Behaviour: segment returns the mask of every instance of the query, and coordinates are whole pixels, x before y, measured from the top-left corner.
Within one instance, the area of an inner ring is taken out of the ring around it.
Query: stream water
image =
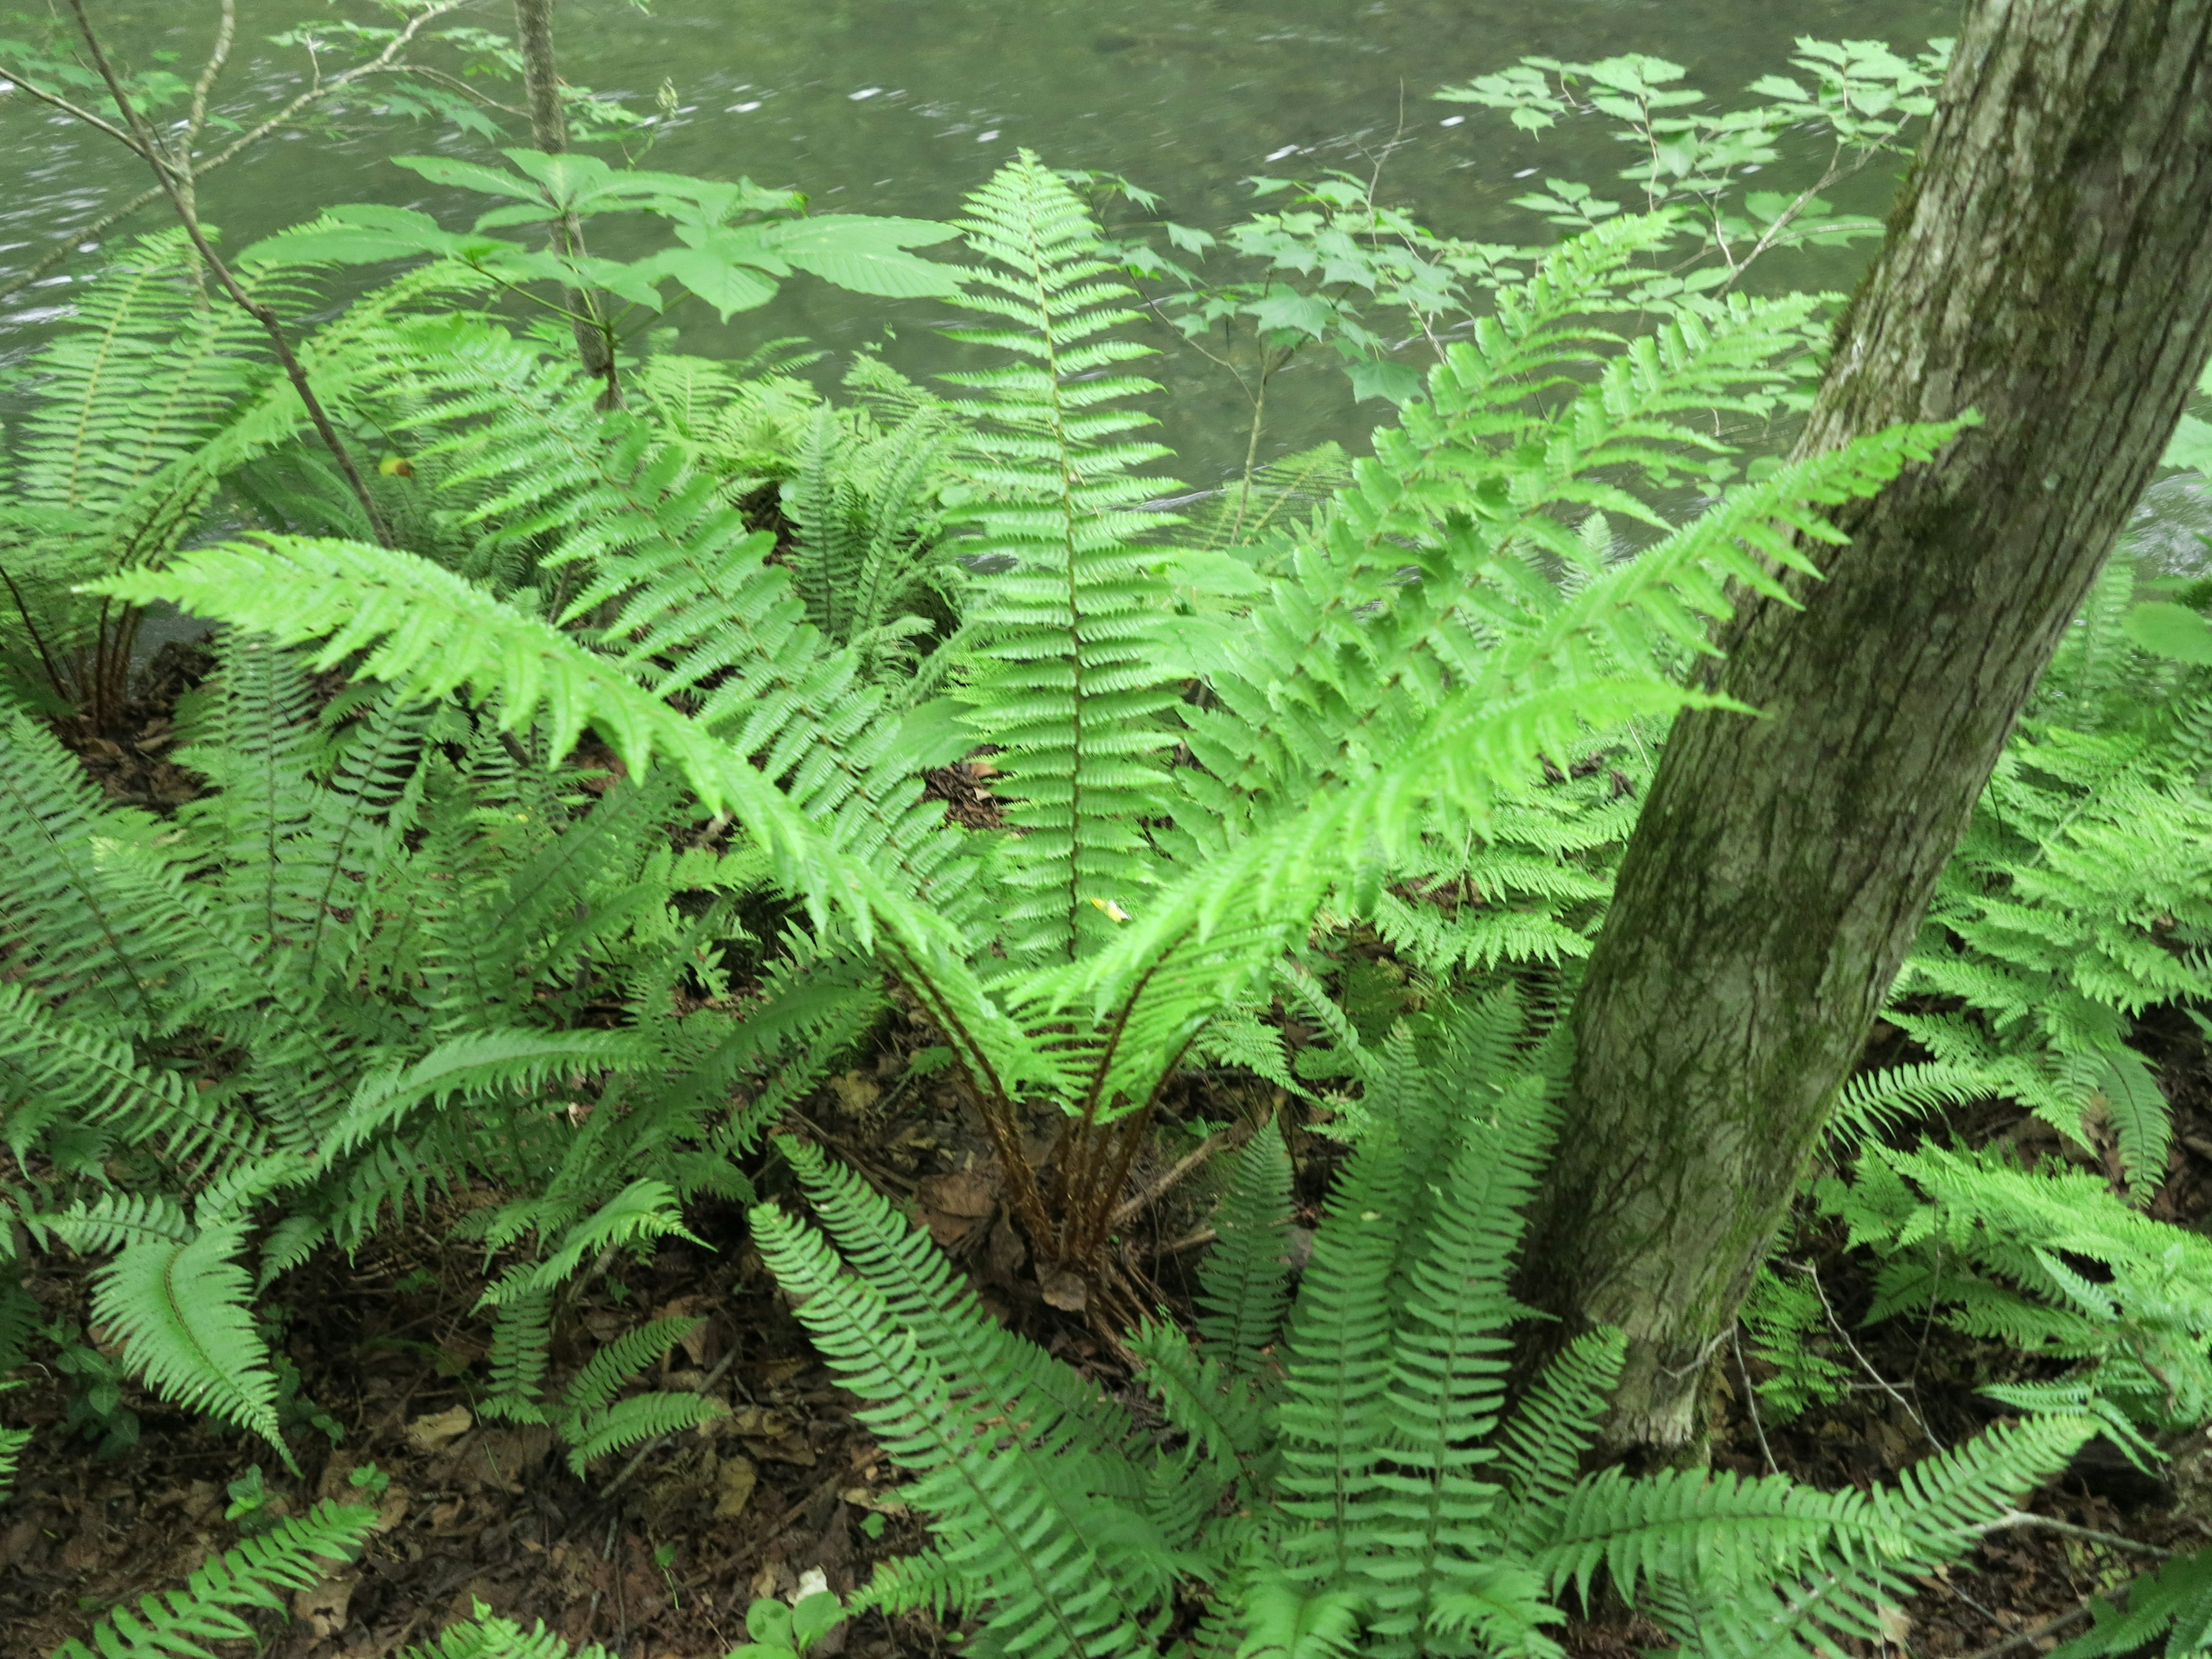
[[[678,108],[648,155],[653,167],[802,187],[818,207],[942,217],[1017,148],[1032,148],[1054,165],[1110,171],[1160,194],[1166,217],[1213,229],[1243,216],[1254,173],[1310,178],[1332,167],[1370,173],[1383,155],[1381,191],[1443,231],[1498,240],[1538,241],[1555,234],[1510,200],[1545,175],[1613,186],[1624,155],[1608,124],[1570,121],[1539,137],[1516,131],[1497,112],[1434,101],[1435,90],[1537,53],[1572,60],[1636,51],[1671,58],[1723,104],[1758,76],[1783,69],[1796,37],[1875,38],[1909,51],[1956,27],[1958,0],[561,0],[556,41],[567,76],[650,112],[665,83]],[[488,141],[387,119],[360,121],[347,133],[271,143],[206,181],[202,208],[234,247],[338,200],[404,202],[462,224],[483,202],[439,192],[386,158],[425,148],[490,159]],[[112,142],[17,94],[0,96],[0,281],[146,182],[136,162]],[[729,322],[678,313],[678,349],[734,356],[777,336],[804,335],[836,356],[875,343],[912,374],[950,367],[958,350],[933,336],[942,307],[866,299],[801,279],[769,307]],[[1227,377],[1186,349],[1150,366],[1168,389],[1159,410],[1185,480],[1210,484],[1242,461],[1249,406]],[[365,0],[240,0],[240,46],[225,88],[232,111],[265,112],[295,88],[304,55],[266,38],[301,24],[368,12]],[[1318,360],[1294,367],[1270,393],[1270,453],[1334,436],[1357,446],[1384,406],[1355,406],[1335,368]],[[162,50],[198,62],[216,11],[212,0],[109,0],[95,9],[137,62]],[[67,309],[90,256],[0,306],[0,371],[34,347]],[[2212,529],[2212,512],[2193,479],[2171,478],[2153,495],[2160,552],[2185,562],[2200,556],[2190,526]],[[1848,288],[1873,248],[1772,256],[1762,269],[1768,285]],[[1879,166],[1838,191],[1840,205],[1880,213],[1894,172]],[[457,21],[502,32],[513,26],[510,0],[476,0]],[[526,123],[508,119],[509,142],[526,142]],[[611,252],[622,233],[594,228]],[[149,209],[130,230],[163,222]]]
[[[1538,52],[1575,60],[1636,50],[1683,64],[1692,84],[1725,100],[1760,74],[1784,69],[1794,36],[1879,38],[1912,50],[1954,25],[1954,0],[655,0],[649,15],[625,0],[562,0],[556,30],[565,74],[650,112],[665,81],[679,112],[649,155],[653,167],[803,187],[820,207],[939,217],[1020,146],[1059,166],[1109,170],[1161,194],[1168,217],[1207,228],[1241,217],[1253,173],[1311,177],[1333,166],[1369,172],[1389,145],[1381,191],[1443,230],[1495,240],[1546,240],[1553,233],[1508,199],[1527,189],[1528,170],[1605,184],[1624,161],[1608,128],[1571,122],[1540,138],[1517,132],[1498,113],[1433,101],[1434,90]],[[271,143],[206,181],[202,208],[234,247],[337,200],[404,201],[460,223],[483,204],[443,197],[385,157],[428,147],[489,157],[486,141],[386,120],[361,122],[349,135]],[[0,280],[146,182],[121,147],[19,94],[0,97]],[[836,353],[896,333],[893,360],[924,372],[949,360],[928,328],[941,307],[872,301],[800,281],[763,312],[681,321],[683,348],[737,356],[763,338],[800,333]],[[1235,386],[1187,351],[1156,368],[1170,389],[1164,413],[1187,477],[1206,482],[1241,459],[1246,408]],[[304,56],[265,37],[313,20],[367,13],[362,0],[241,0],[240,51],[224,87],[236,112],[271,108],[296,80]],[[1382,405],[1354,409],[1335,370],[1317,362],[1282,381],[1268,447],[1279,450],[1333,434],[1357,442]],[[111,0],[97,8],[137,62],[166,50],[198,63],[216,9],[211,0]],[[0,307],[0,363],[21,355],[64,313],[89,257]],[[1779,281],[1847,286],[1869,245],[1776,269]],[[507,0],[483,0],[460,21],[502,31],[512,25]],[[1860,181],[1858,204],[1878,210],[1891,181],[1887,170]],[[131,228],[162,222],[149,208]]]

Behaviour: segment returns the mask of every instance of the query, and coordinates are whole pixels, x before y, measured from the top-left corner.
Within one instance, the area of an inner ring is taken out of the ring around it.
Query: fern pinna
[[[950,693],[902,708],[856,639],[836,639],[680,441],[660,440],[649,414],[602,413],[488,323],[440,325],[410,349],[454,340],[532,417],[510,434],[480,393],[448,428],[424,401],[423,444],[488,477],[511,447],[516,484],[472,514],[528,529],[553,617],[392,549],[283,538],[204,550],[110,586],[266,631],[419,696],[475,686],[505,729],[541,728],[553,753],[590,725],[641,775],[655,752],[673,763],[701,805],[742,825],[775,882],[901,979],[951,1048],[1001,1154],[1016,1210],[1042,1257],[1110,1291],[1107,1244],[1124,1178],[1170,1073],[1225,1020],[1263,1066],[1267,1039],[1249,1017],[1323,911],[1375,912],[1394,878],[1433,869],[1541,786],[1547,762],[1694,700],[1673,670],[1726,606],[1725,581],[1771,586],[1766,562],[1832,536],[1817,508],[1878,486],[1951,428],[1902,428],[1731,489],[1707,512],[1626,561],[1587,528],[1595,512],[1666,521],[1613,480],[1630,464],[1662,482],[1717,461],[1695,411],[1771,407],[1807,324],[1801,302],[1715,301],[1629,347],[1606,328],[1659,225],[1622,220],[1564,246],[1431,374],[1428,395],[1293,537],[1285,575],[1210,633],[1187,625],[1149,480],[1117,326],[1131,302],[1100,262],[1098,231],[1059,177],[1024,157],[969,204],[970,300],[989,319],[970,337],[1013,360],[964,377],[948,414],[968,423],[938,499],[971,526],[968,607],[939,675]],[[996,748],[1005,829],[963,830],[921,800],[921,772],[985,743]],[[1038,1115],[1061,1128],[1041,1167],[1023,1149]],[[1169,665],[1195,649],[1205,693],[1188,697]],[[1585,369],[1589,388],[1559,401],[1553,390]],[[1517,946],[1461,944],[1462,959]]]
[[[861,1417],[914,1478],[903,1495],[932,1522],[933,1550],[880,1568],[860,1605],[959,1610],[976,1617],[993,1650],[1043,1656],[1178,1651],[1170,1626],[1195,1603],[1198,1650],[1222,1652],[1558,1655],[1563,1601],[1589,1596],[1599,1573],[1697,1652],[1717,1655],[1836,1654],[1839,1638],[1875,1638],[1883,1602],[1970,1545],[2017,1495],[2057,1468],[2090,1431],[2084,1420],[2045,1416],[1911,1469],[1894,1489],[1828,1495],[1769,1480],[1674,1473],[1639,1480],[1579,1470],[1621,1358],[1617,1338],[1601,1332],[1571,1346],[1510,1408],[1505,1374],[1511,1327],[1524,1316],[1505,1286],[1551,1124],[1549,1070],[1559,1052],[1507,993],[1391,1037],[1373,1077],[1382,1106],[1337,1183],[1285,1317],[1290,1167],[1273,1125],[1257,1132],[1231,1172],[1218,1245],[1201,1269],[1201,1340],[1152,1324],[1128,1339],[1164,1430],[1140,1426],[1094,1385],[991,1320],[936,1248],[855,1177],[800,1143],[784,1144],[822,1230],[767,1206],[754,1212],[759,1246],[830,1365],[866,1403]]]

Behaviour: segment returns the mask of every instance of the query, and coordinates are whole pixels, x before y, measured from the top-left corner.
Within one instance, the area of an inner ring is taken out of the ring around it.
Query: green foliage
[[[847,963],[781,967],[736,994],[719,957],[744,937],[716,855],[672,848],[670,792],[517,757],[465,709],[410,706],[371,687],[315,710],[299,663],[264,639],[233,634],[218,644],[216,676],[186,715],[182,757],[219,785],[165,824],[102,804],[48,732],[19,713],[0,732],[12,788],[0,805],[10,844],[30,849],[4,933],[15,975],[0,1014],[8,1089],[0,1127],[46,1178],[0,1190],[0,1200],[33,1240],[112,1256],[94,1274],[94,1316],[117,1337],[127,1366],[164,1397],[256,1432],[283,1454],[279,1376],[249,1310],[274,1279],[325,1243],[349,1249],[439,1190],[484,1179],[503,1199],[469,1219],[487,1249],[523,1251],[484,1296],[495,1316],[495,1399],[558,1425],[580,1461],[697,1420],[706,1403],[687,1395],[612,1400],[614,1386],[676,1340],[666,1328],[617,1340],[549,1403],[541,1395],[553,1296],[607,1251],[680,1231],[678,1206],[698,1194],[743,1199],[750,1191],[734,1166],[783,1092],[805,1085],[873,1014],[878,993]],[[619,1009],[619,1029],[597,1029],[595,1009]]]
[[[1826,1352],[1828,1327],[1819,1291],[1793,1276],[1784,1276],[1771,1261],[1762,1267],[1739,1312],[1753,1355],[1774,1369],[1776,1376],[1757,1384],[1761,1407],[1773,1421],[1787,1423],[1811,1407],[1841,1399],[1850,1372]]]
[[[1370,1079],[1375,1119],[1339,1180],[1286,1320],[1277,1325],[1289,1164],[1272,1125],[1239,1156],[1206,1280],[1206,1332],[1198,1348],[1159,1326],[1130,1339],[1170,1435],[1139,1431],[1078,1375],[985,1318],[932,1245],[854,1178],[797,1143],[785,1146],[828,1236],[766,1206],[753,1214],[759,1247],[835,1371],[866,1401],[861,1418],[914,1479],[904,1496],[932,1522],[933,1552],[882,1567],[858,1605],[959,1610],[979,1618],[994,1648],[1042,1655],[1164,1650],[1164,1626],[1179,1596],[1201,1603],[1210,1645],[1249,1651],[1556,1654],[1561,1596],[1589,1597],[1597,1572],[1703,1653],[1833,1652],[1837,1638],[1875,1635],[1882,1601],[1968,1547],[2017,1494],[2060,1465],[2089,1431],[2086,1421],[2051,1419],[1984,1437],[1874,1493],[1808,1492],[1784,1480],[1577,1473],[1620,1358],[1618,1337],[1602,1334],[1567,1348],[1517,1409],[1504,1401],[1509,1331],[1524,1312],[1506,1292],[1524,1204],[1541,1166],[1559,1044],[1523,1028],[1519,1001],[1502,994],[1389,1039]]]
[[[698,465],[698,438],[662,439],[651,414],[599,410],[591,389],[484,322],[392,323],[362,395],[410,397],[420,450],[489,489],[465,518],[508,540],[527,534],[550,615],[398,550],[284,537],[202,550],[106,586],[263,630],[420,699],[473,688],[494,725],[562,753],[588,725],[638,774],[659,754],[707,808],[736,819],[777,884],[880,956],[946,1034],[1010,1169],[1018,1211],[1047,1259],[1094,1263],[1125,1169],[1166,1076],[1213,1021],[1242,1019],[1321,914],[1376,911],[1389,872],[1480,878],[1486,827],[1537,793],[1547,752],[1578,753],[1691,701],[1674,667],[1728,606],[1726,581],[1772,589],[1769,560],[1806,564],[1794,540],[1832,540],[1821,506],[1871,490],[1953,429],[1905,428],[1733,487],[1728,447],[1698,424],[1717,410],[1769,412],[1793,384],[1807,303],[1732,299],[1683,313],[1629,345],[1604,326],[1662,224],[1623,219],[1562,248],[1439,364],[1402,422],[1291,537],[1277,581],[1212,617],[1182,612],[1149,478],[1119,326],[1132,304],[1099,254],[1099,232],[1060,178],[1024,157],[969,204],[969,300],[988,325],[959,332],[1010,361],[956,378],[965,400],[940,405],[878,374],[866,391],[880,408],[965,425],[935,495],[974,533],[951,548],[975,574],[948,677],[952,692],[893,720],[864,629],[833,613],[823,557],[836,512],[794,457],[784,498],[799,528],[796,583]],[[921,772],[990,743],[1006,833],[961,830],[920,802]],[[1571,954],[1589,915],[1564,934],[1534,923],[1447,942],[1460,963]],[[1030,1179],[1015,1125],[1036,1102],[1066,1115],[1055,1192]],[[1723,488],[1711,509],[1682,526],[1623,485],[1624,470],[1657,490],[1693,476]],[[1646,526],[1657,539],[1638,558],[1617,559],[1601,514]],[[1519,818],[1518,837],[1571,847],[1540,807]],[[813,415],[801,444],[826,444],[836,416]],[[1588,896],[1587,880],[1522,874]],[[927,467],[890,492],[914,500]]]
[[[1990,1384],[1984,1391],[2018,1407],[2098,1415],[2120,1443],[2149,1455],[2148,1432],[2192,1428],[2212,1417],[2212,1249],[2198,1233],[2153,1220],[2132,1210],[2094,1176],[2047,1167],[2022,1170],[2002,1147],[1968,1153],[1924,1145],[1913,1153],[1870,1146],[1847,1182],[1832,1178],[1815,1186],[1816,1201],[1847,1224],[1851,1243],[1872,1244],[1881,1261],[1868,1319],[1937,1317],[1971,1335],[1998,1338],[2031,1360],[2070,1361],[2058,1380]]]
[[[257,1640],[255,1630],[242,1614],[252,1609],[286,1610],[288,1591],[311,1589],[320,1581],[332,1565],[353,1559],[377,1520],[375,1510],[324,1502],[303,1516],[289,1519],[206,1560],[190,1575],[183,1589],[143,1595],[134,1606],[118,1606],[100,1617],[87,1641],[71,1640],[55,1650],[52,1659],[194,1659],[206,1652],[206,1641]]]
[[[1879,220],[1838,213],[1821,195],[1884,156],[1910,154],[1906,133],[1932,111],[1951,42],[1936,40],[1917,58],[1905,59],[1877,40],[1829,41],[1799,36],[1791,75],[1764,75],[1746,89],[1762,101],[1739,109],[1711,111],[1704,93],[1679,84],[1686,72],[1679,65],[1638,52],[1583,64],[1526,56],[1512,67],[1437,93],[1440,99],[1502,110],[1523,131],[1541,132],[1565,118],[1602,118],[1638,158],[1616,174],[1641,191],[1645,211],[1680,207],[1676,235],[1685,258],[1654,276],[1644,295],[1657,304],[1735,284],[1754,260],[1776,249],[1838,244],[1880,233]],[[1579,181],[1546,178],[1543,189],[1516,198],[1515,204],[1570,230],[1578,230],[1622,211],[1624,204]],[[1784,136],[1795,131],[1824,136],[1830,149],[1818,179],[1795,192],[1748,188],[1749,175],[1782,161]]]
[[[2151,1651],[2149,1644],[2164,1640],[2155,1651],[2168,1659],[2181,1659],[2212,1650],[2212,1549],[2176,1557],[2154,1571],[2138,1577],[2124,1588],[2124,1610],[2102,1598],[2092,1598],[2093,1629],[2051,1650],[2053,1659],[2100,1659]]]

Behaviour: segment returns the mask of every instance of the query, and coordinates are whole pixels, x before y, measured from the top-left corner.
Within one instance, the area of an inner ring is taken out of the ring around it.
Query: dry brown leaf
[[[1018,1233],[1012,1225],[1010,1218],[1002,1216],[990,1231],[986,1248],[986,1259],[994,1273],[1002,1280],[1011,1280],[1026,1261],[1026,1249]]]
[[[744,1512],[757,1485],[757,1468],[750,1460],[744,1456],[733,1455],[722,1459],[717,1479],[717,1498],[714,1512],[717,1518],[735,1517]]]
[[[404,1518],[410,1505],[411,1493],[409,1488],[395,1484],[387,1489],[379,1506],[378,1516],[373,1529],[380,1534],[388,1534],[396,1528]]]
[[[986,1172],[975,1170],[963,1170],[924,1178],[917,1183],[917,1198],[928,1209],[972,1220],[988,1215],[993,1204],[996,1184]]]
[[[466,1406],[457,1404],[445,1411],[417,1417],[407,1425],[406,1433],[409,1443],[418,1451],[431,1452],[438,1450],[468,1431],[473,1425],[473,1417]]]
[[[325,1638],[343,1629],[349,1621],[348,1611],[351,1595],[361,1580],[358,1573],[335,1577],[313,1587],[295,1592],[291,1601],[294,1615],[306,1622],[313,1637]]]
[[[856,1115],[866,1112],[880,1097],[881,1090],[874,1081],[856,1071],[831,1078],[830,1086],[845,1113]]]
[[[1064,1269],[1050,1269],[1040,1273],[1039,1283],[1043,1299],[1053,1307],[1069,1312],[1083,1312],[1087,1305],[1087,1288],[1080,1277]]]
[[[840,1496],[844,1502],[861,1509],[892,1517],[904,1517],[910,1512],[907,1505],[892,1494],[876,1495],[864,1486],[856,1486],[841,1492]]]
[[[733,1410],[727,1419],[729,1429],[742,1437],[771,1439],[778,1438],[791,1431],[792,1419],[781,1413],[756,1404],[747,1404]]]

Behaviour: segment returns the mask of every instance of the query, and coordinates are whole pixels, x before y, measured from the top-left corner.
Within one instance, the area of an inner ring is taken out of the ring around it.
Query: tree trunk
[[[1818,453],[1895,422],[1984,416],[1938,458],[1835,517],[1850,544],[1818,550],[1828,579],[1790,584],[1803,608],[1751,602],[1727,630],[1710,683],[1763,714],[1687,713],[1674,724],[1576,1006],[1577,1043],[1561,1147],[1531,1231],[1522,1294],[1571,1332],[1610,1324],[1627,1334],[1630,1359],[1607,1430],[1616,1449],[1678,1455],[1701,1438],[1700,1383],[1791,1197],[2014,720],[2150,477],[2212,345],[2212,0],[1972,0],[1919,164],[1890,221],[1887,246],[1845,314],[1799,453]]]
[[[567,130],[553,46],[551,27],[555,0],[514,0],[519,48],[523,60],[526,91],[535,148],[550,155],[566,152]],[[602,406],[611,407],[619,401],[619,389],[611,349],[597,304],[590,293],[572,288],[564,290],[564,303],[577,318],[573,325],[580,363],[586,374],[605,383]],[[554,240],[556,249],[573,258],[585,252],[580,223],[574,214],[566,214],[556,222]]]

